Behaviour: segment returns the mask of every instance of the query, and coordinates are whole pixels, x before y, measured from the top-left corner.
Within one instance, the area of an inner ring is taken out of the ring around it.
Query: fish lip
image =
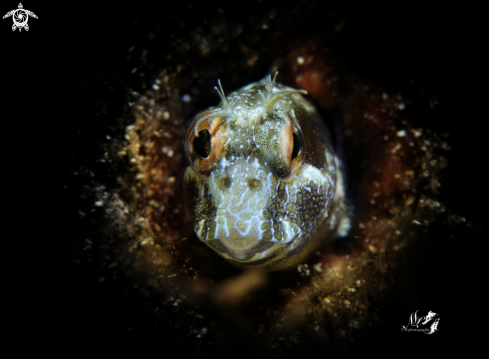
[[[278,244],[281,244],[286,245],[294,241],[299,237],[300,233],[295,235],[294,236],[294,237],[286,242],[284,241],[273,239],[275,238],[269,239],[254,239],[257,241],[261,241],[274,242]],[[243,240],[247,237],[236,238],[226,237],[222,238],[218,237],[218,238],[207,239],[207,241],[212,240],[220,240],[218,241],[227,240]]]
[[[288,212],[288,216],[286,217],[281,213],[279,211],[280,215],[281,216],[276,216],[275,219],[279,219],[274,221],[277,222],[287,222],[291,224],[295,224],[295,223],[294,219],[290,218],[290,214],[295,215],[296,215],[300,212],[299,211],[295,212]],[[196,213],[196,217],[197,216],[204,218],[200,220],[195,220],[199,222],[200,222],[208,220],[216,220],[214,219],[218,216],[210,216],[206,214]],[[263,222],[267,222],[273,220],[273,217],[272,219],[268,219]],[[276,212],[272,212],[267,209],[263,209],[272,213],[278,213]]]
[[[301,236],[304,234],[301,230],[300,232],[296,233],[292,238],[287,240],[287,241],[280,240],[276,240],[275,238],[268,239],[260,238],[262,239],[255,238],[254,240],[258,242],[264,241],[269,242],[273,242],[277,244],[281,244],[286,245],[290,244],[295,241]],[[207,239],[206,241],[213,240],[225,241],[232,240],[237,240],[235,241],[243,240],[247,240],[251,238],[249,237],[244,236],[242,237],[216,237],[211,239]]]
[[[252,211],[256,212],[261,211],[266,211],[270,213],[280,213],[282,214],[283,213],[278,210],[280,209],[270,208],[259,208]],[[299,214],[302,211],[298,210],[290,211],[289,210],[285,211],[284,209],[284,213],[285,212],[290,215],[290,214],[295,215]],[[218,210],[224,211],[229,213],[229,211],[224,207],[217,207],[216,206],[215,211],[220,211]],[[206,214],[198,212],[195,213],[198,215],[207,218],[209,218],[210,217]]]

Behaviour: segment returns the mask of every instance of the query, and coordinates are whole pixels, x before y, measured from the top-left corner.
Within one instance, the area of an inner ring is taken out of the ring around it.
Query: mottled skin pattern
[[[345,235],[349,227],[344,204],[344,187],[338,160],[331,146],[328,132],[314,107],[301,94],[306,92],[275,83],[268,75],[263,80],[253,83],[227,96],[220,92],[222,100],[219,106],[205,110],[196,115],[188,130],[185,146],[187,158],[190,163],[184,178],[187,210],[193,219],[195,232],[202,241],[232,263],[241,266],[262,267],[271,270],[283,269],[296,265],[325,240]],[[210,134],[210,147],[208,153],[198,153],[193,144],[204,141],[205,134]]]

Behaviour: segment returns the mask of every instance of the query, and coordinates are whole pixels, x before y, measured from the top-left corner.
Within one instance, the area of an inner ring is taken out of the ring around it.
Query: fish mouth
[[[229,260],[246,265],[264,260],[269,260],[288,248],[291,244],[296,242],[303,233],[297,223],[287,216],[276,216],[282,212],[274,213],[268,209],[257,210],[241,216],[218,209],[213,216],[200,216],[200,220],[196,224],[198,237],[211,248]]]
[[[242,264],[252,264],[258,261],[266,261],[278,255],[280,247],[284,247],[284,245],[278,242],[267,241],[252,239],[247,242],[242,239],[213,239],[206,241],[206,244],[221,255],[230,260]]]

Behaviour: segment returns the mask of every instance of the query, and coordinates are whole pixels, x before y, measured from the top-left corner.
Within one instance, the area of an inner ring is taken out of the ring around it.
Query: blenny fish
[[[252,83],[232,93],[226,97],[220,83],[218,91],[222,101],[219,105],[202,111],[195,116],[188,130],[185,143],[185,153],[189,163],[184,176],[185,202],[188,212],[193,219],[194,229],[199,239],[232,263],[239,266],[261,267],[274,270],[293,267],[326,240],[345,235],[349,228],[349,219],[346,213],[344,184],[339,161],[333,150],[329,133],[316,109],[304,96],[307,92],[276,83],[276,72],[273,81],[270,75],[260,81]]]
[[[147,327],[174,346],[208,345],[210,352],[216,348],[252,348],[252,353],[265,353],[273,348],[274,354],[283,357],[294,347],[298,350],[350,346],[355,335],[368,332],[386,318],[378,310],[393,304],[400,313],[396,297],[415,302],[421,277],[425,281],[425,269],[439,247],[428,240],[445,206],[437,200],[444,140],[413,126],[403,113],[404,103],[400,96],[382,90],[373,83],[341,70],[320,38],[315,46],[298,43],[284,49],[285,57],[280,67],[282,84],[267,76],[226,96],[220,87],[220,105],[201,111],[215,101],[207,97],[220,73],[234,90],[261,76],[276,59],[276,51],[264,48],[260,68],[247,65],[233,77],[233,59],[225,56],[217,42],[213,59],[201,64],[194,61],[180,73],[167,66],[144,93],[135,96],[123,135],[107,144],[107,162],[114,170],[112,184],[96,187],[96,206],[103,206],[107,225],[100,246],[103,278],[121,278],[121,288],[146,314]],[[335,122],[333,139],[313,103]],[[157,339],[155,343],[159,351],[163,343]],[[174,345],[175,338],[187,338]],[[238,271],[229,264],[246,268]]]

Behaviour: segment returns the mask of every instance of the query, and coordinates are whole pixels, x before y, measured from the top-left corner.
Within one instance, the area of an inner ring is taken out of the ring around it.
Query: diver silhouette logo
[[[410,315],[409,321],[407,326],[403,326],[401,330],[404,331],[415,331],[422,332],[431,336],[438,331],[438,326],[440,319],[438,314],[431,311],[430,310],[426,316],[418,316],[418,311]]]
[[[23,27],[27,32],[29,30],[28,21],[29,16],[30,16],[37,19],[39,17],[32,12],[28,10],[24,9],[22,3],[19,3],[18,8],[9,12],[5,15],[4,14],[3,19],[12,16],[13,20],[13,24],[12,29],[14,32],[18,27],[20,33]]]

